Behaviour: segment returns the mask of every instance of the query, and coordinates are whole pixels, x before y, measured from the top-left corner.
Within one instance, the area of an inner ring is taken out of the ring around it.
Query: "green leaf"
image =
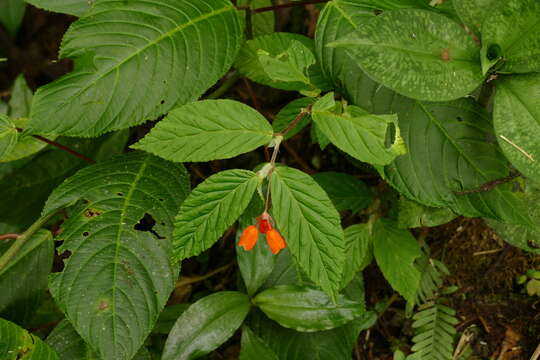
[[[12,231],[17,232],[32,224],[39,216],[43,205],[53,189],[77,170],[86,165],[84,161],[64,151],[48,148],[35,156],[31,161],[27,158],[9,164],[19,164],[6,172],[0,180],[0,225],[5,224],[12,226]],[[81,153],[98,161],[106,159],[122,151],[127,139],[127,133],[107,134],[98,140],[64,139],[57,141],[63,145],[76,149]],[[105,154],[101,151],[106,149]],[[0,164],[5,167],[7,164]]]
[[[483,77],[480,65],[479,51],[472,39],[460,25],[444,16],[427,10],[411,9],[403,9],[383,13],[370,19],[342,40],[335,42],[332,46],[345,46],[350,55],[359,63],[363,70],[375,80],[404,95],[417,99],[435,101],[448,101],[467,95],[481,84]]]
[[[505,222],[501,222],[492,220],[488,220],[488,225],[492,227],[502,239],[513,246],[517,247],[529,252],[540,255],[540,229],[536,226],[527,226],[512,224]],[[530,218],[533,224],[540,224],[540,208],[538,205],[540,202],[540,188],[537,183],[533,183],[532,181],[527,181],[524,188],[523,200],[525,205],[526,211]]]
[[[400,197],[398,205],[398,228],[432,227],[444,224],[456,218],[458,215],[448,208],[443,208],[429,207],[412,200],[410,200],[405,197]]]
[[[50,11],[59,13],[63,13],[76,16],[82,16],[94,6],[97,0],[24,0],[28,3],[36,7]]]
[[[328,196],[312,177],[296,169],[285,167],[277,167],[271,175],[272,213],[278,229],[284,237],[288,247],[301,267],[311,279],[333,298],[337,296],[344,266],[345,256],[345,241],[339,215]]]
[[[347,106],[341,111],[326,104],[328,98],[333,100],[333,93],[329,93],[314,105],[312,111],[313,120],[317,126],[329,139],[332,143],[345,152],[359,160],[373,164],[380,165],[388,164],[398,156],[407,152],[401,137],[396,115],[372,115],[357,106]],[[393,140],[389,141],[393,132]]]
[[[480,35],[482,27],[482,25],[487,16],[491,20],[491,16],[493,9],[497,2],[496,0],[453,0],[452,3],[461,20],[476,34]]]
[[[12,36],[15,36],[22,22],[25,11],[26,6],[25,1],[21,0],[3,0],[0,4],[0,22]]]
[[[98,358],[94,352],[83,340],[68,320],[62,320],[47,337],[45,342],[58,354],[59,360],[96,360]],[[134,360],[151,360],[150,355],[148,351],[144,346],[137,353],[133,359]]]
[[[250,202],[260,180],[254,172],[245,170],[226,170],[211,176],[193,190],[181,207],[175,222],[175,229],[173,243],[173,260],[179,261],[188,257],[194,256],[211,247],[238,218],[244,211]]]
[[[316,99],[309,97],[305,97],[294,100],[281,109],[277,114],[272,124],[275,133],[283,132],[294,119],[306,108],[315,103]],[[291,138],[298,133],[311,122],[312,119],[310,114],[306,114],[284,137],[285,140]]]
[[[484,21],[481,29],[482,37],[482,64],[485,69],[490,68],[493,63],[501,58],[501,65],[498,71],[505,73],[524,73],[540,71],[540,23],[538,19],[540,15],[540,3],[535,0],[509,0],[497,3],[489,9],[489,20]]]
[[[143,0],[137,0],[121,3],[111,0],[97,2],[93,8],[72,25],[64,37],[59,57],[75,59],[75,70],[50,84],[42,87],[35,93],[31,115],[31,128],[34,133],[92,137],[108,131],[125,128],[156,118],[175,107],[195,100],[217,81],[230,67],[243,40],[243,19],[229,0],[207,0],[195,2],[188,0],[158,0],[150,4]]]
[[[273,129],[267,120],[259,112],[248,106],[239,102],[230,100],[206,100],[185,105],[170,112],[168,116],[157,124],[146,137],[131,147],[150,152],[163,158],[177,162],[206,161],[230,158],[253,150],[270,142],[273,135]]]
[[[253,13],[252,16],[253,36],[257,37],[263,35],[270,34],[274,32],[275,24],[275,17],[274,12],[270,11],[265,11],[267,12]],[[268,7],[272,6],[272,0],[251,0],[251,9],[255,9]],[[237,0],[236,4],[238,7],[247,5],[249,1],[247,0]]]
[[[189,188],[189,180],[185,168],[146,154],[134,152],[83,169],[68,179],[51,194],[43,211],[43,215],[70,205],[75,205],[71,215],[63,225],[63,231],[56,239],[64,242],[58,251],[70,251],[71,255],[67,260],[63,271],[51,278],[50,289],[57,303],[80,335],[102,358],[124,360],[134,356],[152,329],[174,286],[177,270],[170,263],[171,241],[174,217]]]
[[[265,66],[261,63],[259,55],[261,50],[271,57],[277,57],[287,52],[296,40],[312,52],[314,48],[313,40],[302,35],[290,33],[274,33],[262,36],[246,41],[241,49],[235,62],[235,66],[241,74],[258,83],[279,89],[286,90],[300,90],[304,88],[303,83],[299,86],[298,82],[284,81],[277,81],[272,79],[265,70]],[[314,66],[309,69],[310,80],[317,87],[323,89],[327,87],[325,84],[321,84],[317,78],[317,74],[320,70],[318,66]]]
[[[242,329],[241,345],[240,360],[279,360],[276,354],[270,349],[266,343],[255,334],[247,326],[243,326]]]
[[[313,177],[318,184],[324,189],[332,201],[338,211],[347,210],[351,210],[354,214],[366,208],[371,202],[374,196],[365,183],[351,175],[345,173],[331,172],[322,172],[314,175]]]
[[[312,287],[287,285],[283,285],[263,291],[256,296],[252,301],[257,306],[270,318],[285,327],[299,331],[308,332],[319,331],[331,329],[341,326],[361,316],[365,310],[361,303],[347,299],[344,295],[337,296],[337,300],[334,304],[331,298],[325,293]]]
[[[342,279],[341,283],[341,287],[345,287],[353,280],[357,273],[363,270],[371,262],[373,249],[371,228],[369,224],[357,224],[348,227],[344,231],[346,246],[346,260]]]
[[[499,186],[488,192],[479,192],[459,195],[461,191],[475,189],[488,182],[508,176],[509,170],[507,163],[496,145],[487,140],[491,133],[491,124],[486,112],[472,100],[466,99],[444,103],[430,103],[415,101],[399,96],[392,96],[387,100],[379,102],[384,111],[398,113],[400,127],[409,152],[405,155],[397,158],[393,163],[381,170],[383,177],[402,194],[411,199],[430,207],[448,207],[456,213],[471,217],[482,216],[521,223],[528,222],[521,216],[519,200],[506,186]]]
[[[167,339],[163,353],[162,360],[170,360],[193,359],[200,357],[214,350],[232,336],[236,330],[240,327],[250,308],[249,298],[240,292],[223,291],[205,297],[191,305],[176,322]]]
[[[47,277],[52,267],[54,252],[54,247],[52,237],[49,231],[40,230],[26,242],[17,253],[15,257],[0,271],[0,288],[3,289],[0,293],[0,315],[4,318],[11,321],[22,324],[27,324],[31,317],[38,307],[47,288]]]
[[[13,118],[28,117],[30,111],[33,94],[27,83],[23,74],[20,74],[16,79],[14,83],[13,87],[11,91],[11,96],[8,104],[9,106],[9,116]]]
[[[409,231],[396,228],[395,224],[385,219],[381,219],[375,223],[373,231],[373,237],[374,255],[378,265],[386,279],[394,289],[400,293],[408,302],[413,302],[420,284],[421,274],[414,265],[416,259],[422,256],[422,252],[416,240]]]
[[[272,55],[266,51],[261,49],[257,51],[259,61],[266,73],[272,81],[298,83],[295,89],[307,96],[317,96],[321,91],[311,84],[308,71],[311,66],[315,64],[316,60],[312,50],[304,45],[299,41],[293,40],[287,50],[276,55]]]
[[[275,264],[272,272],[269,276],[266,281],[262,286],[260,290],[264,290],[280,285],[292,285],[297,284],[302,282],[300,281],[301,275],[300,270],[294,260],[288,248],[285,248],[278,253],[275,257]]]
[[[300,332],[282,327],[275,322],[270,320],[258,311],[250,319],[249,326],[276,354],[280,360],[305,360],[307,355],[312,359],[351,360],[351,355],[359,334],[363,328],[362,325],[363,318],[351,322],[346,325],[330,330],[315,332]]]
[[[11,153],[17,143],[18,139],[18,131],[15,124],[11,121],[9,117],[0,114],[0,158],[5,157]]]
[[[430,302],[419,308],[419,312],[414,315],[414,319],[413,328],[415,328],[416,336],[412,339],[415,344],[412,349],[416,353],[410,358],[426,360],[451,360],[454,352],[453,344],[456,331],[454,326],[459,323],[455,315],[457,313],[452,309],[442,304]]]
[[[254,248],[248,251],[238,246],[239,239],[244,229],[248,226],[256,223],[255,218],[244,214],[240,219],[236,236],[236,255],[239,269],[247,291],[249,296],[253,296],[256,292],[265,282],[273,271],[276,259],[266,243],[264,234],[260,233],[258,240]],[[258,196],[256,193],[254,196]]]
[[[499,144],[505,155],[520,172],[534,181],[540,181],[540,141],[538,137],[540,130],[540,74],[530,74],[505,77],[497,82],[497,91],[495,96],[493,122]]]
[[[24,329],[15,324],[3,319],[0,319],[0,339],[3,339],[0,343],[0,358],[6,360],[16,360],[25,358],[35,360],[58,360],[59,358],[55,352],[38,337],[29,333]]]

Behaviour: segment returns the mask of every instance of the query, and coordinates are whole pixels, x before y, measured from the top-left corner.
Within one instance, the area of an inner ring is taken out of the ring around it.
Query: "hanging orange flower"
[[[246,228],[242,233],[239,241],[238,246],[242,247],[247,251],[252,250],[255,245],[258,239],[259,233],[259,232],[256,226],[252,225]]]
[[[249,225],[242,233],[238,245],[248,251],[253,249],[258,239],[259,231],[266,235],[267,243],[273,254],[277,254],[282,249],[286,247],[286,244],[283,238],[278,231],[273,228],[272,224],[272,220],[270,216],[266,211],[260,216],[256,218],[257,225]]]
[[[278,253],[282,249],[286,247],[285,241],[278,231],[275,229],[271,229],[266,233],[266,237],[267,243],[271,250],[274,255]]]

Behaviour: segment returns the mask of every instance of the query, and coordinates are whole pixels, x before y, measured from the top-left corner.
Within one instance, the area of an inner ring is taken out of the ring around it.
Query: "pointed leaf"
[[[277,167],[271,176],[272,212],[278,229],[284,237],[288,247],[300,266],[313,281],[334,298],[339,288],[345,259],[345,241],[339,215],[324,190],[308,175],[296,169],[285,167]]]
[[[243,40],[243,19],[229,0],[208,0],[193,2],[189,0],[158,0],[150,4],[143,0],[134,0],[122,3],[112,0],[97,1],[95,6],[80,19],[72,25],[64,37],[59,58],[75,58],[75,70],[50,84],[42,87],[35,93],[31,115],[31,128],[34,133],[92,137],[107,131],[126,128],[160,116],[176,106],[193,101],[216,82],[230,67]]]
[[[540,140],[538,136],[540,132],[540,74],[529,74],[502,78],[497,84],[497,91],[495,96],[493,120],[498,142],[505,155],[520,172],[534,181],[540,181]]]
[[[130,359],[135,355],[152,329],[173,288],[177,270],[171,265],[170,258],[171,249],[170,242],[172,234],[174,217],[189,188],[188,174],[183,167],[143,153],[130,153],[83,169],[67,180],[52,193],[44,208],[44,214],[69,205],[75,205],[71,216],[63,225],[63,231],[56,239],[65,241],[58,251],[71,251],[63,271],[51,278],[50,289],[57,303],[80,335],[102,358],[123,360]]]
[[[347,299],[344,295],[337,296],[337,300],[334,304],[331,298],[325,293],[312,287],[287,285],[282,285],[264,291],[260,293],[253,299],[253,303],[257,306],[270,318],[285,327],[294,329],[298,331],[309,332],[319,331],[332,329],[343,325],[361,316],[365,310],[361,303]]]
[[[507,73],[524,73],[540,71],[540,24],[538,20],[540,16],[540,3],[535,0],[509,0],[501,2],[497,1],[489,10],[489,18],[483,24],[481,29],[482,37],[482,63],[491,64],[500,58],[502,64],[499,71]],[[491,67],[486,64],[486,68]]]
[[[174,110],[154,127],[148,135],[131,147],[150,152],[163,158],[177,162],[206,161],[230,158],[253,150],[270,142],[273,135],[273,129],[266,119],[259,112],[248,106],[239,102],[230,100],[206,100],[189,104]]]
[[[162,360],[175,360],[194,359],[202,356],[214,350],[232,336],[241,325],[245,318],[250,308],[249,298],[245,294],[229,291],[223,291],[205,297],[190,306],[177,321],[170,333],[164,348]]]
[[[373,231],[373,242],[375,259],[384,276],[394,289],[400,293],[408,302],[413,302],[420,284],[421,274],[414,265],[415,260],[423,255],[416,240],[409,231],[396,228],[395,224],[387,220],[381,219],[375,225]]]
[[[16,360],[25,358],[35,360],[59,360],[58,355],[38,337],[29,333],[24,329],[9,321],[0,318],[0,340],[0,358],[6,360]]]
[[[276,354],[270,349],[266,343],[255,334],[247,326],[243,326],[242,330],[241,345],[240,360],[279,360]]]
[[[185,258],[197,255],[212,246],[237,219],[244,211],[249,204],[259,182],[259,178],[254,172],[245,170],[226,170],[211,176],[193,190],[181,207],[175,222],[175,229],[173,243],[173,257],[176,262]]]
[[[411,9],[402,9],[383,13],[368,20],[365,24],[343,39],[336,42],[333,46],[345,46],[350,55],[359,63],[363,70],[377,81],[404,95],[420,100],[445,101],[459,98],[468,94],[481,84],[483,77],[480,65],[479,50],[473,40],[460,25],[444,16],[427,10]]]
[[[377,165],[383,165],[388,164],[398,156],[407,152],[401,137],[396,115],[371,115],[361,108],[354,106],[347,106],[342,112],[326,104],[326,98],[333,99],[333,93],[330,93],[314,105],[312,111],[312,117],[317,126],[329,139],[337,147],[359,160]],[[395,132],[393,141],[387,146],[389,134],[393,129]]]
[[[23,324],[27,324],[33,314],[39,306],[47,288],[47,277],[51,270],[53,262],[54,248],[52,237],[50,231],[42,230],[35,233],[20,249],[12,260],[4,268],[0,270],[0,288],[3,289],[0,293],[0,315],[4,318],[8,320]]]
[[[351,210],[354,214],[365,208],[370,204],[374,196],[365,183],[351,175],[345,173],[331,172],[322,172],[316,174],[313,176],[315,180],[326,192],[332,201],[338,211],[347,210]]]

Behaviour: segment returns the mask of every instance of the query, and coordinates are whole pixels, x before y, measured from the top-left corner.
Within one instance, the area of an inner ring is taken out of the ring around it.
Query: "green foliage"
[[[0,159],[11,153],[13,149],[17,143],[18,139],[18,131],[14,123],[7,116],[0,114]]]
[[[49,198],[43,211],[44,215],[66,206],[74,206],[72,216],[63,226],[63,233],[57,238],[64,241],[59,251],[70,251],[71,255],[66,262],[62,272],[51,277],[50,289],[57,303],[78,332],[102,358],[129,359],[133,357],[154,325],[174,286],[175,269],[169,261],[170,245],[174,216],[187,193],[187,175],[184,168],[143,153],[131,153],[81,170],[56,189]],[[154,224],[151,229],[140,228],[146,218],[153,218]]]
[[[273,132],[272,127],[260,113],[244,104],[229,100],[207,100],[189,104],[174,110],[153,129],[150,133],[137,144],[131,147],[150,152],[166,159],[178,162],[201,161],[230,158],[255,149],[270,142]]]
[[[363,303],[347,299],[344,295],[338,296],[334,304],[331,298],[323,292],[314,288],[289,285],[283,285],[268,289],[260,293],[253,299],[253,303],[257,306],[271,319],[277,322],[282,326],[300,331],[309,332],[327,330],[341,326],[363,315],[364,309]]]
[[[252,360],[256,359],[263,360],[278,360],[277,356],[269,346],[261,339],[256,335],[246,325],[242,329],[240,360]]]
[[[59,57],[75,59],[75,70],[50,84],[42,87],[36,92],[32,106],[30,129],[34,133],[94,137],[104,132],[130,127],[163,114],[174,107],[194,100],[217,81],[230,67],[242,41],[243,20],[228,0],[206,0],[195,3],[187,0],[161,0],[150,4],[141,0],[136,0],[120,4],[112,0],[96,2],[95,6],[80,19],[72,25],[64,37]],[[146,90],[151,83],[157,86],[150,91]],[[158,60],[167,57],[165,63]],[[199,37],[203,37],[205,41],[198,41]],[[142,23],[148,26],[136,26]]]
[[[0,343],[0,358],[7,360],[17,360],[25,357],[34,360],[58,360],[59,358],[55,352],[38,337],[29,333],[15,324],[3,319],[0,319],[0,339],[3,339]]]
[[[23,18],[25,12],[26,4],[24,0],[5,0],[0,3],[0,22],[12,36],[15,36],[19,28]]]
[[[453,211],[447,208],[428,207],[412,200],[410,200],[405,197],[400,197],[398,207],[398,227],[403,228],[432,227],[444,224],[456,218],[457,216]]]
[[[373,249],[372,236],[371,228],[369,224],[357,224],[347,227],[344,231],[346,246],[346,250],[345,252],[347,255],[345,263],[341,287],[345,287],[353,280],[357,273],[363,270],[371,262]]]
[[[0,294],[0,316],[5,319],[18,323],[27,324],[33,314],[39,306],[47,288],[47,275],[51,269],[53,261],[54,251],[53,239],[49,231],[41,230],[35,234],[25,243],[12,260],[0,270],[0,286],[3,290]],[[5,253],[2,248],[0,253]]]
[[[275,133],[283,132],[287,127],[298,115],[302,110],[307,108],[315,103],[316,98],[305,97],[294,100],[281,109],[276,115],[276,117],[272,124]],[[309,114],[304,116],[301,121],[288,132],[285,136],[285,140],[286,140],[294,136],[298,133],[311,122],[311,115]]]
[[[238,292],[227,292],[223,291],[206,297],[191,305],[178,319],[167,338],[162,359],[167,360],[193,359],[204,355],[215,349],[229,338],[240,327],[250,308],[249,298],[245,295]]]
[[[311,279],[333,298],[337,295],[343,270],[345,255],[345,244],[343,232],[339,220],[339,215],[324,190],[308,175],[296,169],[285,167],[277,167],[271,177],[271,190],[274,204],[272,211],[278,228],[284,236],[289,248],[301,267]]]
[[[82,16],[94,6],[97,0],[24,0],[29,3],[36,7],[55,12],[67,14],[77,16]]]
[[[345,173],[329,172],[321,172],[314,175],[315,180],[327,193],[338,211],[346,210],[350,210],[355,213],[366,208],[371,202],[373,198],[373,195],[370,189],[360,180],[352,176]]]

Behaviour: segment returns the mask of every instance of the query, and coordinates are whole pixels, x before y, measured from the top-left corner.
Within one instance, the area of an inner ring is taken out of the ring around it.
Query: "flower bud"
[[[271,229],[266,233],[266,237],[267,243],[271,250],[274,255],[278,253],[282,249],[286,246],[285,242],[283,238],[276,229]]]
[[[252,250],[258,240],[259,232],[256,226],[255,225],[251,225],[244,229],[244,230],[241,235],[238,244],[238,246],[242,247],[247,251]]]

